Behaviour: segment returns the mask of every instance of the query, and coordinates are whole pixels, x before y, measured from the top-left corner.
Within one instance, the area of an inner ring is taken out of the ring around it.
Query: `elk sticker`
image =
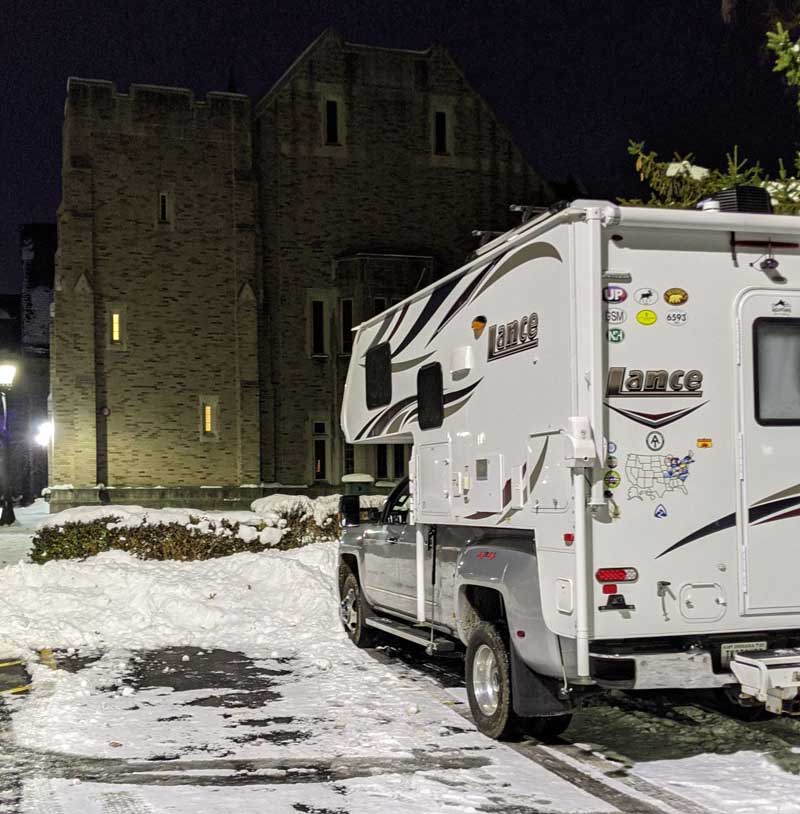
[[[489,326],[488,361],[492,361],[515,353],[538,347],[538,315],[536,311],[504,324],[497,324]]]

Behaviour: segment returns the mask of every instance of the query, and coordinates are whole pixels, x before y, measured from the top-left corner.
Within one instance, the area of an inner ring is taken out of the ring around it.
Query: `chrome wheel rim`
[[[497,711],[499,703],[500,687],[500,679],[497,661],[493,651],[487,644],[481,644],[477,650],[473,659],[472,680],[474,698],[482,714],[490,718]]]
[[[351,588],[342,600],[340,604],[340,617],[345,628],[350,633],[355,632],[358,624],[358,595],[354,588]]]

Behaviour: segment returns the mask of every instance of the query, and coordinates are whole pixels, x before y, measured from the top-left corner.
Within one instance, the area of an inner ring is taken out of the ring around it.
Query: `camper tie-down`
[[[800,712],[800,470],[800,219],[758,213],[622,208],[603,201],[577,201],[528,222],[482,247],[468,264],[358,327],[344,394],[341,425],[348,443],[413,444],[408,479],[396,485],[379,516],[364,517],[356,496],[343,498],[340,550],[341,618],[352,641],[366,646],[378,631],[419,643],[433,654],[466,647],[466,682],[471,711],[482,732],[499,739],[523,728],[544,739],[562,732],[579,697],[595,688],[715,690],[728,703],[792,714]]]

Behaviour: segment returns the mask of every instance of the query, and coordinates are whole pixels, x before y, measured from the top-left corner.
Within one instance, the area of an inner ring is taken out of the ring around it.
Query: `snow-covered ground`
[[[16,524],[9,526],[0,526],[0,567],[26,560],[29,554],[33,530],[48,516],[49,504],[43,499],[38,499],[29,506],[15,509]]]
[[[27,695],[3,696],[0,711],[0,811],[57,812],[311,812],[315,814],[466,812],[748,812],[791,814],[800,810],[800,727],[790,718],[748,725],[698,705],[695,697],[637,703],[621,695],[596,704],[578,715],[562,744],[546,747],[531,743],[515,749],[483,738],[464,717],[463,689],[443,690],[433,670],[352,647],[337,619],[335,544],[320,543],[297,550],[241,554],[203,562],[152,562],[114,551],[83,561],[53,561],[43,566],[21,563],[0,568],[0,661],[20,655],[28,661],[33,687]]]

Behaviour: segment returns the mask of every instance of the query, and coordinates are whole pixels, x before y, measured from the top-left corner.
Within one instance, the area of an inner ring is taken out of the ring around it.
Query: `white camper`
[[[486,733],[503,737],[522,720],[557,719],[550,730],[563,729],[577,688],[601,685],[632,689],[721,688],[737,703],[764,705],[771,713],[797,712],[800,675],[800,554],[800,219],[764,214],[620,207],[604,201],[578,201],[521,226],[481,248],[469,264],[358,327],[345,391],[341,423],[348,443],[413,444],[409,486],[390,497],[380,522],[346,528],[341,543],[343,621],[354,640],[376,628],[444,649],[449,639],[467,645],[467,683],[473,715]]]

